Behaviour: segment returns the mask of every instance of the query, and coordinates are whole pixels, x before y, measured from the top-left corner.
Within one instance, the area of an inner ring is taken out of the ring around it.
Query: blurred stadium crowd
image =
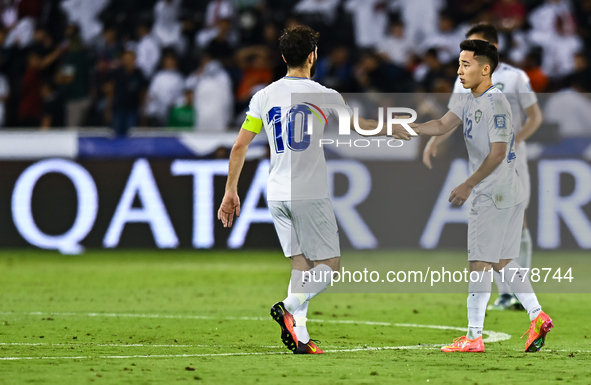
[[[501,60],[526,70],[535,92],[554,92],[566,89],[581,94],[591,90],[589,64],[591,49],[591,0],[248,0],[0,0],[1,73],[0,78],[0,124],[4,127],[111,127],[120,135],[125,135],[130,127],[143,126],[202,131],[223,131],[240,125],[251,96],[258,90],[285,75],[286,69],[279,52],[278,38],[283,28],[301,24],[310,25],[321,33],[318,62],[315,80],[341,92],[420,92],[451,93],[456,76],[459,45],[470,26],[479,22],[491,22],[499,29]]]

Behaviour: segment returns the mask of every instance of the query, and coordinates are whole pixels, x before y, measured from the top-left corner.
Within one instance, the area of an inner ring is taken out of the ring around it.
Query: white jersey
[[[259,91],[252,97],[247,114],[253,118],[262,120],[269,141],[270,151],[270,173],[266,198],[270,201],[287,201],[309,199],[321,199],[329,197],[326,162],[323,149],[319,144],[323,136],[327,116],[335,111],[324,108],[318,106],[337,103],[346,108],[352,117],[352,112],[341,96],[334,90],[325,87],[316,82],[306,78],[284,77]],[[292,105],[292,94],[313,94],[309,104]],[[310,115],[314,122],[311,134],[309,128]]]
[[[536,95],[531,88],[530,81],[526,73],[522,70],[504,63],[499,63],[492,75],[492,84],[505,95],[511,105],[513,124],[513,128],[516,134],[520,132],[524,120],[522,111],[536,103],[537,99]],[[470,89],[465,89],[460,81],[458,76],[454,85],[453,94],[449,102],[448,107],[451,111],[453,105],[461,94],[470,93]]]
[[[474,187],[473,192],[475,205],[487,200],[491,199],[499,209],[513,207],[525,200],[524,192],[515,169],[516,157],[514,144],[515,140],[515,133],[512,126],[512,116],[510,104],[504,94],[494,86],[490,88],[477,98],[471,93],[461,95],[451,110],[457,116],[461,119],[464,125],[464,136],[469,157],[469,171],[472,175],[481,165],[490,152],[492,143],[503,142],[508,144],[505,158],[495,170]]]

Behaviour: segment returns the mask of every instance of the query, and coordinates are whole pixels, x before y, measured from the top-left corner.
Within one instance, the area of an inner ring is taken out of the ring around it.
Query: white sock
[[[541,310],[541,307],[534,292],[529,279],[529,273],[525,276],[525,271],[521,270],[517,271],[511,269],[522,268],[514,261],[512,261],[505,266],[505,279],[519,300],[527,311],[530,317],[530,320],[534,320]]]
[[[522,267],[531,269],[532,261],[532,241],[530,232],[528,228],[522,229],[522,235],[521,240],[519,257],[513,261]]]
[[[494,279],[494,283],[495,281],[498,291],[499,295],[507,294],[511,294],[511,290],[510,287],[506,281],[507,280],[503,281],[501,276],[498,272],[494,271],[493,273]]]
[[[302,276],[298,279],[296,284],[291,286],[291,292],[283,302],[287,311],[293,314],[297,308],[301,306],[305,302],[310,300],[325,290],[332,279],[332,270],[327,264],[320,264],[315,267],[307,271],[301,273]]]
[[[309,342],[310,338],[307,329],[306,325],[307,317],[308,306],[309,302],[305,301],[302,305],[295,310],[293,314],[295,322],[295,327],[294,331],[299,342],[305,343]]]
[[[470,279],[469,286],[469,295],[467,300],[468,316],[468,327],[467,338],[472,339],[482,336],[482,332],[485,318],[487,304],[490,298],[492,285],[490,272],[478,272],[478,281],[473,283]]]

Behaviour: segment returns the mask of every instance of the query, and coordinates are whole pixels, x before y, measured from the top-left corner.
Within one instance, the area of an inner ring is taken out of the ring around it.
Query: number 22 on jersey
[[[472,139],[473,138],[471,134],[472,128],[472,120],[467,118],[464,127],[464,134],[465,138],[470,139]]]

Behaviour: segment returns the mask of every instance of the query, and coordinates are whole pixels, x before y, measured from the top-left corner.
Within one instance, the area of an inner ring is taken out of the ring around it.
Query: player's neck
[[[490,78],[487,80],[482,82],[477,86],[471,89],[472,94],[473,92],[474,97],[478,97],[480,96],[490,88],[493,86],[492,81]]]
[[[310,79],[310,71],[309,69],[295,68],[293,69],[288,69],[286,77],[290,77],[305,78]]]

